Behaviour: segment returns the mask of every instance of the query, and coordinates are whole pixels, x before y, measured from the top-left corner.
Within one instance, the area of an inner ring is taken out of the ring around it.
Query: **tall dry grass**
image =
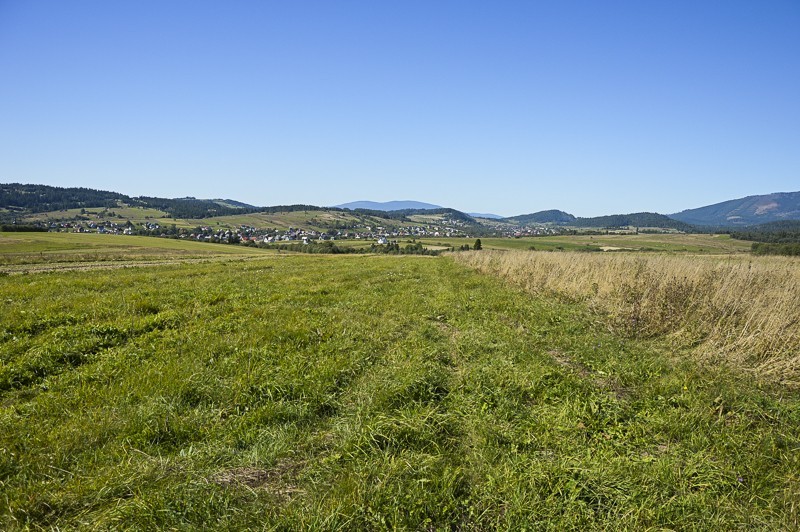
[[[611,327],[630,335],[650,337],[669,335],[683,347],[692,346],[695,353],[751,371],[762,377],[796,386],[800,384],[800,260],[787,257],[729,257],[568,253],[479,251],[451,254],[455,260],[483,272],[499,276],[532,293],[584,302],[607,317]]]

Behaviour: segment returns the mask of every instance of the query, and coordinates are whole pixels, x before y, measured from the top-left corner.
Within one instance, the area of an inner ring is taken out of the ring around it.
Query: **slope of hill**
[[[698,208],[686,210],[670,215],[671,218],[695,225],[724,226],[743,226],[754,225],[783,220],[795,220],[800,219],[800,191],[749,196],[744,198],[736,199]]]
[[[436,209],[444,208],[441,206],[427,203],[410,200],[406,200],[382,202],[365,201],[359,201],[351,202],[334,206],[337,208],[342,208],[354,210],[359,209],[382,211],[417,210]]]
[[[255,209],[259,209],[259,206],[252,205],[242,202],[230,199],[214,199],[210,200],[224,207],[234,208]]]
[[[657,213],[642,212],[622,215],[612,215],[587,218],[579,218],[570,224],[576,227],[649,227],[675,229],[687,232],[695,231],[695,228],[688,224]]]
[[[0,208],[17,213],[37,213],[86,208],[116,208],[123,204],[127,206],[155,209],[165,212],[171,217],[196,219],[208,217],[238,214],[257,211],[261,209],[230,200],[206,200],[189,197],[174,199],[140,196],[132,197],[120,193],[75,187],[64,188],[45,185],[11,184],[0,184]]]
[[[576,219],[573,215],[560,210],[546,210],[534,213],[505,218],[504,220],[508,222],[523,225],[534,223],[545,224],[543,223],[572,224]]]
[[[14,183],[0,184],[0,208],[11,210],[17,212],[41,212],[88,207],[112,207],[117,205],[117,201],[133,201],[129,197],[119,193],[98,190],[80,187],[70,188],[55,187],[44,185],[33,185]]]

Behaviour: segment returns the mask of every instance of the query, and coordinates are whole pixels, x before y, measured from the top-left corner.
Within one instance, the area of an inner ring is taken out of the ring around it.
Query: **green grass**
[[[527,250],[531,249],[547,251],[554,250],[577,250],[598,251],[603,250],[640,251],[684,252],[695,253],[744,253],[750,251],[750,243],[733,239],[728,235],[682,234],[660,234],[612,235],[569,235],[538,237],[508,238],[481,238],[483,248],[503,250]],[[450,238],[427,238],[422,240],[427,245],[459,246],[465,244],[473,245],[476,239]]]
[[[109,264],[115,262],[123,264],[144,261],[170,261],[192,259],[210,259],[214,258],[263,256],[271,251],[241,246],[206,243],[177,239],[101,234],[77,233],[0,233],[0,271],[23,271],[40,266],[50,269],[60,266],[71,267],[79,263],[87,267]]]
[[[616,337],[582,307],[529,296],[493,278],[477,274],[445,258],[356,256],[332,257],[283,255],[250,261],[0,277],[0,529],[164,529],[168,528],[481,529],[797,529],[800,495],[800,399],[796,393],[764,385],[722,367],[703,367],[658,341],[647,343]]]

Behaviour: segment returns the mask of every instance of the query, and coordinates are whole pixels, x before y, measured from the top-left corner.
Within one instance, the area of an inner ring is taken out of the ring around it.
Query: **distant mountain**
[[[641,212],[622,215],[613,215],[588,218],[579,218],[568,225],[585,228],[590,227],[604,228],[633,226],[631,227],[639,227],[669,228],[687,232],[694,232],[695,228],[684,222],[656,213]]]
[[[474,218],[495,219],[502,219],[503,217],[499,215],[488,213],[467,213],[468,215],[473,217]]]
[[[565,224],[572,224],[576,219],[573,215],[559,210],[546,210],[534,213],[516,216],[504,219],[506,221],[522,225],[533,223],[537,223],[542,224],[546,223]]]
[[[444,208],[442,206],[421,202],[408,200],[402,201],[377,202],[369,201],[357,201],[334,206],[339,208],[355,210],[356,209],[363,209],[381,211],[417,210],[438,209]]]
[[[757,195],[723,202],[703,207],[686,210],[670,215],[671,218],[695,225],[718,226],[723,227],[756,225],[775,221],[800,219],[800,192],[790,192],[786,193],[775,193],[764,195]]]

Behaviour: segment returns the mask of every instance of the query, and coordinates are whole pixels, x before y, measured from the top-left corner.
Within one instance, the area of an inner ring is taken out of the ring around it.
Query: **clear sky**
[[[92,1],[0,0],[0,181],[97,188],[138,195],[235,199],[258,205],[298,203],[330,205],[357,200],[415,199],[468,211],[512,215],[556,208],[581,216],[648,211],[668,213],[753,194],[800,190],[800,1],[483,1],[228,1],[170,0]]]

